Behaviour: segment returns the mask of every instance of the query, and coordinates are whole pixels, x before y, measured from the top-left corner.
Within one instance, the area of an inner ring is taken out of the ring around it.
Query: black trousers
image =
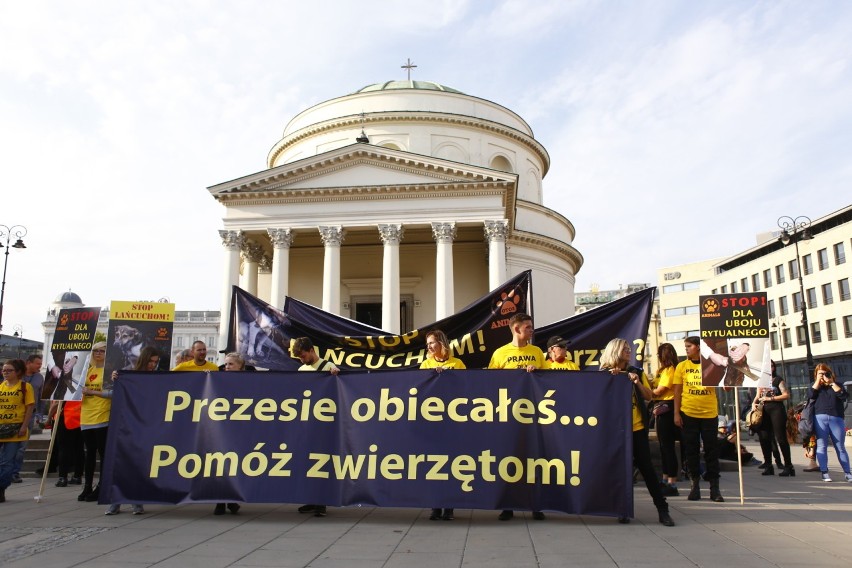
[[[633,432],[633,464],[639,471],[658,511],[664,511],[668,512],[668,506],[665,498],[662,494],[661,487],[658,476],[654,469],[652,462],[647,428]]]
[[[779,402],[765,402],[763,408],[763,417],[758,431],[758,435],[765,463],[772,464],[772,460],[773,438],[774,438],[783,457],[783,462],[785,466],[792,467],[790,448],[786,435],[787,417],[786,411],[783,403]]]
[[[82,477],[84,469],[84,447],[80,428],[68,429],[65,425],[63,416],[59,415],[54,422],[54,426],[56,429],[56,437],[53,455],[58,456],[58,475],[61,477],[68,477],[69,472],[73,472],[73,477]]]
[[[655,416],[656,430],[661,453],[662,465],[662,471],[665,476],[677,478],[680,471],[680,462],[678,459],[676,449],[676,442],[681,441],[681,429],[674,424],[674,410]]]
[[[84,474],[85,487],[91,487],[94,479],[94,473],[97,457],[100,456],[100,462],[99,481],[102,476],[102,470],[103,466],[108,427],[97,428],[82,430],[82,435],[86,450]]]
[[[706,467],[706,479],[711,482],[717,480],[720,476],[720,468],[717,441],[718,418],[694,418],[681,413],[683,422],[682,433],[682,442],[686,459],[688,472],[691,479],[700,479],[700,456],[702,443],[704,450],[704,456]]]

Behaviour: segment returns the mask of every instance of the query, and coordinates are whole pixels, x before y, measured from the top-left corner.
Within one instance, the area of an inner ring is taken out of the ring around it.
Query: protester
[[[544,354],[540,348],[532,344],[533,330],[532,318],[528,315],[523,313],[517,313],[508,320],[509,327],[512,334],[512,341],[496,349],[492,355],[488,369],[524,369],[528,372],[544,368]],[[502,521],[507,521],[513,518],[513,510],[503,510],[497,518]],[[544,520],[546,515],[541,511],[532,511],[533,520]]]
[[[329,361],[319,357],[311,340],[306,337],[301,337],[294,340],[292,346],[292,354],[301,361],[302,365],[299,367],[298,371],[328,372],[336,376],[339,372],[339,368]],[[319,504],[306,504],[298,508],[298,513],[312,513],[318,517],[325,517],[327,514],[327,506]]]
[[[22,380],[27,367],[22,359],[13,359],[5,362],[2,367],[3,381],[0,385],[0,406],[3,410],[0,420],[0,503],[5,502],[5,490],[11,484],[18,451],[22,443],[29,439],[29,425],[35,406],[35,399],[32,386]]]
[[[41,409],[41,395],[44,382],[44,378],[40,371],[42,364],[42,355],[33,354],[28,357],[25,362],[26,372],[22,380],[32,386],[35,402],[34,410],[29,421],[28,427],[31,434],[40,432],[41,427],[40,425],[42,412]],[[20,476],[20,471],[23,466],[28,440],[21,443],[16,458],[12,481],[14,483],[20,483],[22,480]]]
[[[553,370],[559,370],[580,371],[579,366],[567,357],[567,351],[568,341],[558,336],[552,336],[547,343],[547,352],[548,358],[544,364],[544,369]]]
[[[160,361],[160,353],[154,346],[146,346],[141,350],[135,366],[133,370],[137,372],[152,372],[156,370]],[[109,506],[104,515],[115,515],[120,513],[121,503],[112,502]],[[137,515],[144,514],[144,509],[143,504],[131,504],[132,514]],[[119,379],[119,375],[117,371],[113,371],[112,376],[114,382]]]
[[[244,371],[245,361],[237,352],[233,352],[226,355],[225,359],[224,368],[225,371]],[[214,510],[214,515],[225,515],[226,509],[233,514],[237,514],[241,507],[237,502],[220,502],[215,505]]]
[[[779,473],[780,477],[795,476],[795,471],[792,465],[790,447],[787,437],[787,414],[784,401],[790,399],[790,394],[786,386],[784,379],[776,374],[776,363],[771,361],[771,371],[773,380],[771,388],[758,388],[752,407],[756,410],[762,403],[762,417],[758,430],[758,434],[765,464],[762,475],[774,475],[774,468],[772,464],[773,437],[784,460],[784,467]]]
[[[453,357],[447,336],[442,330],[432,330],[427,333],[426,338],[426,344],[428,353],[427,358],[420,364],[420,369],[430,369],[434,370],[438,373],[445,369],[466,369],[465,365],[460,359]],[[454,520],[454,508],[432,508],[429,519],[433,521],[441,519],[448,521]]]
[[[659,346],[657,353],[658,369],[652,384],[653,402],[652,406],[662,462],[662,492],[664,496],[679,496],[677,483],[681,462],[677,457],[676,444],[681,438],[680,428],[675,425],[674,414],[674,379],[676,367],[678,363],[678,356],[674,346],[669,343],[664,343]]]
[[[214,363],[206,359],[207,355],[207,345],[202,341],[198,340],[192,343],[191,352],[191,359],[178,364],[171,371],[215,371],[219,370],[218,366]]]
[[[808,387],[807,397],[813,401],[814,407],[814,425],[816,440],[816,457],[824,482],[832,482],[828,469],[827,445],[829,441],[833,444],[839,462],[844,472],[846,481],[852,483],[852,476],[848,454],[844,446],[845,437],[844,405],[848,398],[848,394],[844,386],[836,382],[834,374],[828,365],[821,363],[815,366],[814,377],[814,383]]]
[[[710,499],[716,502],[724,502],[719,487],[720,467],[719,463],[717,435],[718,421],[718,401],[715,388],[702,386],[702,372],[700,354],[700,338],[695,335],[686,338],[684,343],[687,359],[679,363],[675,371],[674,384],[675,424],[682,430],[682,443],[686,457],[688,474],[691,482],[691,489],[687,499],[693,501],[700,499],[700,453],[703,444],[706,469],[705,478],[710,483]]]
[[[78,501],[96,502],[99,498],[100,484],[93,487],[94,471],[98,457],[100,456],[99,482],[102,477],[102,472],[105,456],[106,443],[111,407],[112,390],[104,387],[104,368],[106,343],[102,341],[96,343],[92,346],[91,361],[85,376],[85,382],[82,391],[82,400],[80,421],[83,441],[86,451],[84,466],[84,488],[78,497]]]
[[[645,401],[651,400],[653,394],[646,376],[642,370],[630,365],[632,351],[627,341],[617,337],[609,342],[600,357],[600,369],[616,376],[625,375],[632,384],[632,402],[633,464],[639,471],[658,511],[659,522],[666,526],[675,526],[669,512],[668,505],[652,463],[648,435],[648,411]],[[629,517],[619,517],[619,523],[629,523]]]
[[[85,452],[80,422],[81,410],[81,401],[52,401],[49,414],[53,419],[54,454],[57,454],[58,472],[57,487],[66,487],[70,485],[81,485],[85,461]],[[69,471],[73,474],[69,478]],[[58,410],[61,403],[61,411]]]

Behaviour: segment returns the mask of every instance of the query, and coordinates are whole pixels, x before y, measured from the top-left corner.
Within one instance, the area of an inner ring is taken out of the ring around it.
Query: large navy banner
[[[320,503],[332,506],[367,504],[386,507],[448,507],[486,509],[555,510],[581,514],[628,516],[633,515],[630,383],[601,372],[450,370],[442,371],[409,370],[380,372],[346,372],[336,376],[305,372],[121,373],[116,383],[101,493],[102,503],[274,502],[279,503]]]

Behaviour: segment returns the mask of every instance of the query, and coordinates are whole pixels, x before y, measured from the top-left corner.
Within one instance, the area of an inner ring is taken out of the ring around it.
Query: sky
[[[574,290],[611,289],[633,282],[655,283],[658,268],[735,254],[755,245],[757,233],[775,230],[780,215],[820,217],[849,205],[852,153],[852,3],[841,1],[522,0],[290,1],[0,1],[0,174],[3,178],[0,224],[26,226],[26,250],[10,250],[2,325],[7,335],[21,325],[24,337],[41,340],[45,312],[58,294],[71,289],[89,306],[108,306],[111,300],[171,300],[179,310],[219,310],[224,253],[218,233],[225,212],[205,188],[266,168],[266,156],[290,119],[304,109],[374,83],[405,78],[404,62],[411,58],[414,79],[434,81],[505,106],[523,117],[549,153],[552,167],[543,181],[545,205],[565,215],[577,228],[573,245],[586,257]]]

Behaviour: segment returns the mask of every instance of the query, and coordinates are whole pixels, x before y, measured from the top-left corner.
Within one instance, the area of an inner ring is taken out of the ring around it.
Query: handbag
[[[654,406],[652,412],[655,416],[659,416],[666,413],[672,411],[672,406],[670,402],[666,401],[658,401]]]
[[[6,439],[10,438],[17,437],[23,423],[7,423],[5,424],[0,424],[0,439]]]
[[[745,420],[746,424],[750,429],[754,429],[758,427],[762,423],[763,409],[763,405],[761,402],[756,408],[752,408],[746,415]]]

